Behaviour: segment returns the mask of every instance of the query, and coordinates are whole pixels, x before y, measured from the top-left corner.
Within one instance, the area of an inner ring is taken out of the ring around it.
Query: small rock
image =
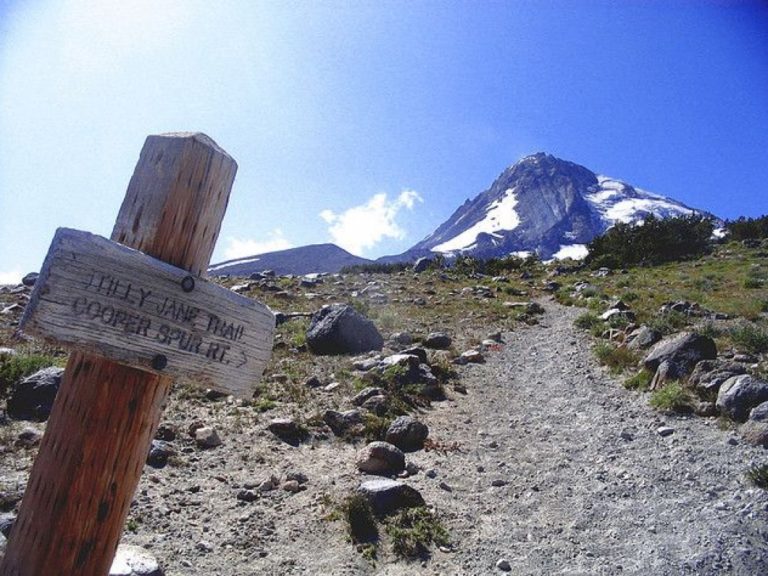
[[[290,472],[286,474],[286,480],[294,480],[300,484],[304,484],[308,482],[308,478],[307,475],[301,472],[297,472],[293,471],[295,472]]]
[[[362,429],[363,423],[363,418],[362,413],[358,410],[354,409],[342,413],[337,411],[331,410],[326,411],[323,416],[323,420],[331,429],[336,436],[342,436],[357,428]]]
[[[318,388],[322,386],[322,382],[321,381],[318,377],[313,375],[314,376],[309,377],[305,382],[305,386],[311,388]]]
[[[369,398],[364,402],[362,408],[368,411],[378,415],[383,415],[386,411],[388,405],[388,401],[387,396],[383,395],[377,395]]]
[[[373,474],[396,474],[405,469],[405,457],[402,451],[395,446],[389,443],[380,441],[376,441],[369,444],[358,453],[357,466],[360,471]]]
[[[746,420],[751,410],[764,402],[768,401],[768,382],[761,380],[745,373],[744,375],[734,376],[725,381],[719,389],[716,405],[720,411],[735,420],[742,422]]]
[[[357,394],[351,399],[352,404],[356,406],[362,406],[366,400],[374,396],[381,395],[385,395],[385,389],[378,387],[366,387]]]
[[[665,426],[660,426],[662,427],[657,428],[657,432],[660,436],[664,437],[669,436],[673,434],[675,430],[673,428]]]
[[[427,438],[429,433],[428,427],[414,418],[406,415],[407,416],[400,416],[391,423],[386,433],[385,440],[405,452],[410,452],[422,449]]]
[[[452,487],[445,482],[440,482],[439,484],[439,488],[440,488],[443,490],[448,492],[452,492],[453,491]]]
[[[8,415],[13,418],[23,420],[46,421],[49,415],[64,373],[64,369],[56,367],[50,367],[39,371],[23,379],[15,385],[13,391],[8,399],[7,406]]]
[[[0,534],[8,538],[15,522],[16,518],[16,514],[12,513],[2,513],[0,516]]]
[[[15,445],[19,447],[28,448],[36,446],[39,444],[43,436],[42,432],[32,427],[25,427],[18,435]]]
[[[511,571],[511,566],[508,560],[501,558],[503,559],[499,559],[496,563],[496,568],[502,571],[507,572]]]
[[[413,341],[412,336],[407,332],[395,332],[390,337],[390,341],[403,346],[409,346]]]
[[[268,430],[282,440],[292,445],[296,446],[308,436],[307,430],[291,419],[285,418],[278,418],[272,420],[268,426]]]
[[[109,576],[163,576],[164,573],[155,557],[142,547],[133,545],[120,544],[118,547],[109,572]]]
[[[459,356],[467,363],[483,363],[485,360],[483,354],[476,350],[469,350],[463,353]]]
[[[175,450],[170,445],[164,441],[158,440],[152,440],[151,446],[146,463],[150,466],[156,468],[163,468],[167,463],[169,458],[176,454]]]
[[[23,277],[21,281],[24,286],[30,287],[34,286],[40,275],[36,272],[30,272]]]
[[[176,425],[171,423],[161,423],[158,428],[155,434],[155,439],[169,442],[175,440],[178,433],[178,429]]]
[[[363,482],[358,489],[368,500],[374,510],[378,514],[387,514],[403,508],[417,507],[425,504],[424,500],[420,493],[415,489],[401,482],[388,479],[376,479]]]
[[[283,490],[292,493],[298,493],[302,488],[298,481],[294,480],[287,480],[283,485]]]
[[[423,344],[426,348],[437,349],[447,349],[452,345],[452,340],[449,335],[444,332],[432,332],[424,339]]]
[[[195,548],[199,551],[204,553],[208,553],[213,552],[214,548],[213,544],[207,541],[203,540],[196,543]]]
[[[341,382],[331,382],[322,389],[326,392],[331,392],[337,389],[341,386]]]
[[[222,444],[222,442],[215,429],[212,427],[205,426],[196,430],[195,435],[195,440],[198,447],[205,449],[217,447]]]
[[[237,495],[237,499],[246,502],[252,502],[258,499],[259,493],[251,489],[240,490]]]
[[[508,483],[509,482],[503,479],[495,479],[491,481],[491,485],[494,487],[502,487],[507,485]]]

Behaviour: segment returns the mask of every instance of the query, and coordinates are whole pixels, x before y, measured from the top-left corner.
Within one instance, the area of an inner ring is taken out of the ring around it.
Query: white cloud
[[[228,245],[224,252],[224,258],[228,260],[246,257],[264,253],[287,249],[293,247],[293,243],[285,237],[283,232],[280,228],[276,228],[269,233],[269,237],[265,240],[244,239],[233,237],[227,237]]]
[[[23,273],[18,269],[13,269],[11,270],[5,270],[7,271],[0,270],[0,285],[20,284]]]
[[[328,209],[322,211],[319,215],[329,225],[329,232],[334,243],[354,254],[360,255],[367,249],[371,248],[385,238],[403,239],[406,231],[397,224],[396,219],[399,212],[404,208],[411,210],[417,201],[423,202],[421,196],[413,190],[403,190],[396,199],[389,201],[385,193],[376,194],[364,204],[350,208],[341,213],[337,214]]]

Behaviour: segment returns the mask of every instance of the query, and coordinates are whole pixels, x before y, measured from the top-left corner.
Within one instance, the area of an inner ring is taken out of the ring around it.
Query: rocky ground
[[[366,478],[354,464],[361,445],[318,434],[294,447],[267,431],[268,420],[281,414],[258,415],[230,400],[202,403],[186,403],[183,393],[176,393],[165,417],[178,430],[169,464],[161,468],[146,467],[122,542],[144,546],[159,562],[167,575],[336,574],[633,574],[760,574],[768,572],[768,492],[753,487],[744,476],[750,465],[766,463],[765,449],[752,447],[711,418],[664,415],[648,407],[646,396],[626,390],[594,361],[588,337],[572,325],[580,311],[546,300],[539,325],[519,327],[486,353],[486,363],[457,367],[466,393],[450,390],[446,400],[434,403],[417,416],[430,427],[430,449],[406,454],[414,472],[403,481],[418,490],[449,531],[451,546],[433,547],[430,557],[411,562],[395,557],[384,534],[374,561],[351,544],[338,512],[340,503]],[[35,449],[20,449],[3,454],[2,489],[8,495],[23,489]],[[187,430],[200,424],[214,425],[222,439],[219,446],[201,450]],[[29,422],[12,422],[3,428],[6,437],[15,437]]]

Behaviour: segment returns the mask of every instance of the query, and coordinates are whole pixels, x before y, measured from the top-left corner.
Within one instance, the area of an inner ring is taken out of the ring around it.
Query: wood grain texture
[[[193,279],[186,271],[114,242],[86,232],[59,228],[54,238],[21,323],[24,332],[141,369],[172,376],[198,386],[212,388],[244,398],[250,398],[270,356],[275,322],[273,313],[264,305],[200,278]]]
[[[171,379],[107,361],[97,357],[74,352],[67,363],[66,374],[60,387],[0,570],[0,575],[47,576],[54,574],[85,576],[107,575],[118,544],[120,534],[170,388]],[[202,134],[151,136],[146,140],[111,238],[199,276],[208,266],[236,169],[234,161]]]

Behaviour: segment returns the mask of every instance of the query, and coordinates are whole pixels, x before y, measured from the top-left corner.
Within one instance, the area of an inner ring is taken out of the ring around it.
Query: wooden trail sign
[[[161,358],[147,370],[145,352],[131,352],[140,368],[117,363],[103,356],[108,344],[95,349],[83,343],[88,352],[71,353],[0,567],[0,576],[107,576],[114,556],[133,495],[136,489],[173,380],[166,371],[184,372],[183,362],[199,361],[197,351],[187,356],[167,355],[171,347],[156,341],[157,355],[166,356],[167,365],[160,371]],[[237,169],[235,161],[209,138],[196,132],[147,137],[114,227],[111,240],[185,271],[204,296],[207,290],[200,278],[208,267]],[[43,321],[55,324],[50,301],[59,287],[74,280],[83,295],[63,294],[71,314],[60,317],[60,323],[72,322],[88,329],[100,322],[110,328],[108,339],[120,337],[110,329],[136,330],[134,342],[148,340],[163,332],[139,329],[142,309],[141,290],[135,319],[129,319],[127,307],[118,319],[117,283],[103,291],[109,280],[96,277],[101,271],[123,281],[143,279],[134,269],[126,274],[121,268],[102,270],[104,241],[92,238],[94,245],[84,250],[90,257],[67,259],[66,253],[59,254],[61,265],[56,264],[56,240],[46,282],[42,283],[27,325],[42,330],[65,330],[42,326]],[[234,334],[192,320],[190,309],[199,308],[199,314],[222,312],[221,318],[229,318],[210,298],[192,299],[182,290],[187,313],[176,318],[187,331],[207,339],[200,349],[219,338],[225,342]],[[164,296],[173,297],[180,272],[153,264],[142,272],[152,276],[152,281],[142,280],[144,290],[165,290]],[[76,246],[85,236],[65,230],[57,236],[59,246]],[[259,340],[248,319],[243,315],[241,337]],[[162,308],[148,321],[168,319],[161,302],[151,301]],[[92,302],[98,302],[102,309],[97,317],[95,303],[91,309],[94,319],[83,318]],[[223,357],[237,370],[237,355],[227,356],[232,348]],[[82,313],[83,300],[86,293],[92,298]],[[126,298],[136,300],[132,287]],[[116,252],[111,242],[105,252]],[[143,305],[150,305],[150,295],[146,295]],[[86,269],[87,262],[99,264]]]
[[[137,251],[93,234],[69,229],[59,229],[55,235],[21,324],[23,331],[128,365],[242,397],[251,397],[270,355],[275,322],[273,314],[266,306]]]

